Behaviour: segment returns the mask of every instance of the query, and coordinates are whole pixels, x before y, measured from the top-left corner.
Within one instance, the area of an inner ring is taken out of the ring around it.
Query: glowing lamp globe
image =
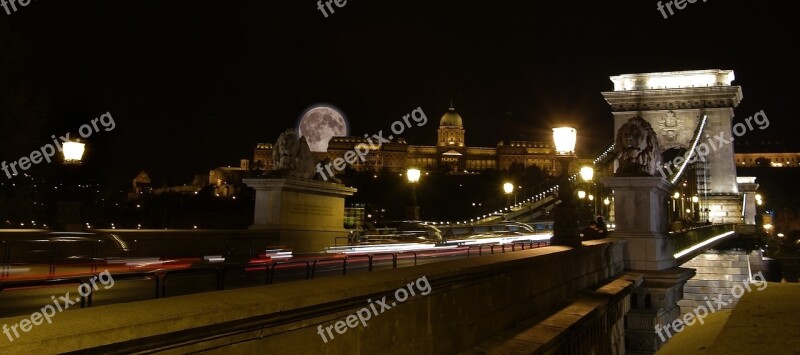
[[[504,192],[507,194],[509,194],[513,192],[514,186],[513,184],[509,183],[505,183],[503,186]]]
[[[81,162],[85,149],[85,144],[78,141],[68,141],[63,143],[63,151],[64,159],[65,163],[70,164],[78,164]]]
[[[421,172],[419,169],[412,168],[407,170],[407,178],[410,183],[416,183],[420,180]]]
[[[556,153],[560,155],[573,155],[575,151],[576,141],[576,137],[577,133],[575,128],[569,127],[560,127],[558,128],[553,128],[553,136],[556,149]]]
[[[582,167],[580,170],[580,174],[583,180],[587,182],[588,182],[592,180],[594,175],[594,171],[593,168],[589,167]]]

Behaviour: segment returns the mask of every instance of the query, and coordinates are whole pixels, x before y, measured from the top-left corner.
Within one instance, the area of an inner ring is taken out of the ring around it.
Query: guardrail
[[[725,233],[734,231],[735,224],[718,224],[714,225],[698,227],[672,233],[671,236],[674,242],[675,249],[676,253],[680,252],[714,237]]]
[[[161,298],[161,283],[162,277],[156,272],[136,272],[134,273],[117,274],[113,275],[115,282],[118,281],[134,279],[143,278],[153,278],[155,286],[155,298]]]
[[[63,278],[59,279],[31,280],[4,282],[0,282],[0,292],[10,288],[38,287],[43,286],[80,285],[88,283],[84,279],[78,278]],[[89,287],[89,294],[86,296],[79,294],[81,308],[91,306],[91,300],[92,294],[91,287]]]
[[[266,263],[261,264],[252,264],[230,265],[225,265],[221,273],[221,282],[220,280],[221,289],[225,290],[225,281],[228,271],[242,269],[243,271],[247,271],[247,269],[255,269],[263,267],[265,272],[264,284],[267,285],[269,284],[269,277],[270,265]]]
[[[33,257],[38,258],[42,261],[46,260],[48,267],[48,278],[54,277],[56,272],[56,266],[61,265],[68,264],[72,266],[87,266],[92,274],[97,271],[99,247],[105,241],[62,241],[40,240],[20,240],[18,241],[3,241],[4,248],[3,263],[3,271],[0,276],[4,277],[8,276],[8,271],[14,261],[12,258],[12,252],[15,245],[41,245],[43,249],[46,249],[46,255],[38,256]],[[61,244],[68,244],[72,245],[79,244],[90,244],[91,250],[88,258],[82,259],[75,261],[67,257],[59,258],[57,246]],[[30,258],[29,256],[15,257],[21,259]],[[43,251],[34,249],[34,253]],[[36,261],[29,264],[38,264]]]
[[[418,265],[419,254],[415,251],[403,251],[401,252],[390,252],[347,255],[342,258],[330,258],[310,260],[281,261],[259,264],[233,264],[214,266],[202,266],[185,269],[148,271],[142,272],[130,272],[115,274],[114,279],[119,281],[136,279],[140,278],[153,280],[154,298],[162,298],[167,296],[167,281],[177,276],[188,275],[214,275],[215,290],[224,290],[226,286],[226,278],[230,271],[234,270],[263,269],[265,273],[264,285],[274,284],[277,269],[281,266],[305,265],[305,280],[314,279],[317,274],[317,266],[326,262],[341,262],[342,276],[347,274],[348,262],[361,258],[366,258],[368,263],[368,272],[374,272],[375,257],[390,256],[392,261],[392,269],[398,269],[398,259],[403,255],[413,255],[414,266]],[[12,288],[44,286],[51,286],[86,283],[90,277],[98,277],[96,261],[90,274],[69,278],[16,281],[0,281],[0,292]],[[518,241],[513,243],[503,244],[488,244],[472,245],[467,247],[467,257],[473,256],[472,250],[478,248],[478,255],[482,255],[484,247],[494,254],[496,249],[505,254],[508,248],[512,251],[529,249],[547,246],[549,242],[535,241]],[[48,260],[53,261],[53,248],[60,242],[46,241],[37,241],[37,243],[48,243],[50,255]],[[92,303],[92,293],[81,299],[81,308],[90,307]],[[2,242],[4,249],[4,258],[8,261],[12,243]],[[49,278],[54,275],[56,265],[51,265]],[[93,253],[97,253],[97,242]],[[10,263],[6,263],[5,273]]]
[[[299,261],[277,261],[272,263],[267,283],[268,285],[274,283],[274,276],[276,269],[277,265],[289,265],[306,264],[306,280],[310,280],[310,273],[311,269],[310,262],[306,260],[301,260]]]
[[[5,241],[0,241],[0,246],[2,246],[2,253],[0,253],[0,266],[0,279],[8,277],[10,266],[7,260],[7,246]]]
[[[502,253],[506,253],[506,247],[510,246],[511,251],[516,251],[516,247],[519,246],[521,250],[525,250],[525,245],[529,245],[528,249],[532,249],[547,246],[549,245],[549,242],[530,241],[516,241],[511,243],[505,244],[498,244],[494,243],[488,244],[482,244],[472,245],[468,246],[467,254],[468,259],[471,255],[471,251],[476,248],[478,249],[478,255],[482,257],[482,251],[484,247],[489,248],[492,255],[495,253],[495,248],[499,247]]]

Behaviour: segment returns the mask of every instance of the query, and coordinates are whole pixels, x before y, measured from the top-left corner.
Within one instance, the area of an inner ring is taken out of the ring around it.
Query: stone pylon
[[[631,296],[631,309],[626,315],[625,330],[626,346],[629,354],[653,354],[670,339],[660,337],[655,331],[655,326],[669,324],[680,316],[680,309],[677,302],[683,298],[683,287],[687,280],[694,276],[694,270],[676,267],[674,244],[668,235],[667,200],[673,186],[661,177],[611,177],[601,179],[602,183],[613,190],[615,195],[616,229],[612,236],[627,240],[624,256],[625,267],[628,272],[642,274],[644,281]]]

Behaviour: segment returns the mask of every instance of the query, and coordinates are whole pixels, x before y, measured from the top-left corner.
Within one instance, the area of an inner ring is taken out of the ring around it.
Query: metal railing
[[[154,283],[155,298],[161,298],[161,292],[162,288],[161,285],[162,277],[156,272],[136,272],[132,273],[118,274],[113,275],[115,282],[118,281],[145,278],[149,278],[153,279]]]
[[[310,279],[314,279],[317,264],[321,262],[341,262],[342,264],[342,275],[346,275],[347,265],[347,258],[346,256],[343,258],[332,258],[320,259],[316,259],[313,261],[313,265],[311,270],[311,274]]]
[[[35,249],[31,251],[36,253],[45,251],[46,255],[37,255],[33,257],[35,261],[40,261],[48,266],[48,278],[55,277],[57,266],[87,266],[92,274],[97,271],[99,250],[100,245],[108,242],[102,241],[63,241],[41,240],[21,240],[17,241],[2,241],[4,248],[4,253],[2,261],[3,269],[0,273],[0,277],[4,278],[8,276],[10,267],[14,264],[16,258],[23,261],[27,258],[33,258],[29,256],[12,257],[12,253],[14,246],[27,245],[41,245],[40,249]],[[67,257],[59,258],[58,253],[60,249],[56,246],[61,245],[91,244],[87,249],[90,249],[88,258],[75,261]],[[39,264],[38,262],[28,263],[29,264]]]
[[[159,270],[139,272],[128,272],[113,275],[116,281],[140,279],[148,279],[153,281],[154,298],[162,298],[167,296],[168,280],[173,280],[179,276],[211,275],[214,279],[214,290],[226,290],[226,278],[231,271],[238,270],[250,271],[263,269],[265,286],[275,283],[276,273],[281,266],[305,265],[305,280],[312,280],[318,273],[317,266],[327,262],[341,263],[342,275],[347,275],[348,263],[360,259],[367,258],[367,272],[374,272],[376,258],[387,256],[392,259],[391,269],[398,269],[398,261],[402,255],[413,255],[414,266],[418,265],[419,253],[414,251],[391,252],[347,255],[342,258],[328,258],[311,260],[275,261],[271,263],[253,264],[231,264],[215,266],[204,266],[172,270]],[[99,278],[95,259],[90,273],[86,275],[64,278],[51,278],[40,280],[0,281],[0,292],[11,289],[42,286],[59,286],[72,284],[79,285],[87,283],[91,277]],[[520,241],[506,244],[484,244],[467,246],[467,257],[472,257],[474,248],[478,250],[478,255],[483,255],[483,250],[487,249],[492,255],[497,250],[503,252],[530,249],[549,245],[549,242],[535,241]],[[6,259],[6,272],[11,260],[9,256],[14,243],[0,241],[4,248],[2,256]],[[60,242],[46,241],[36,241],[42,244],[46,243],[50,254],[48,258],[52,263],[53,259],[53,248]],[[92,307],[92,292],[81,298],[81,307]],[[56,264],[50,266],[50,277],[54,276]],[[99,244],[95,243],[93,250],[96,256]]]
[[[683,230],[684,231],[675,232],[670,235],[674,242],[675,250],[677,252],[683,251],[692,247],[693,246],[706,241],[716,236],[729,232],[734,231],[735,224],[715,224],[717,225],[704,226]]]
[[[0,253],[0,279],[4,279],[4,278],[8,277],[9,273],[10,266],[8,261],[7,258],[8,256],[6,255],[7,251],[7,245],[5,241],[0,241],[0,246],[2,246],[2,253]]]
[[[69,285],[76,285],[80,286],[87,283],[86,279],[78,278],[73,278],[47,279],[43,280],[28,280],[18,281],[0,282],[0,292],[10,289],[34,287],[48,286],[46,287]],[[92,292],[91,287],[88,287],[89,290],[88,295],[79,294],[81,308],[83,308],[91,306]]]
[[[269,285],[269,279],[270,265],[266,263],[262,263],[260,264],[249,264],[231,265],[227,265],[223,266],[221,273],[221,282],[220,280],[221,289],[224,290],[225,288],[225,281],[228,274],[230,270],[241,270],[245,272],[250,271],[247,269],[255,269],[264,268],[265,275],[264,280],[264,285]]]
[[[306,260],[301,260],[299,261],[276,261],[272,263],[267,282],[268,285],[274,283],[274,276],[276,269],[277,265],[291,265],[306,264],[306,280],[310,280],[311,266],[310,262]]]
[[[467,253],[467,257],[469,258],[473,249],[478,249],[478,256],[482,256],[483,248],[489,248],[491,256],[495,253],[495,248],[499,248],[502,253],[505,253],[507,247],[510,247],[511,251],[516,251],[518,245],[521,250],[525,250],[525,246],[528,245],[528,249],[541,248],[539,247],[549,246],[549,242],[525,241],[515,241],[515,242],[504,244],[498,244],[494,243],[488,244],[482,244],[472,245],[468,246]]]

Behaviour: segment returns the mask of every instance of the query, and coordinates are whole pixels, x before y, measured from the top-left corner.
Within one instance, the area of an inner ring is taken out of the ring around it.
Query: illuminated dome
[[[440,126],[452,126],[463,127],[463,122],[461,117],[455,110],[451,105],[448,112],[443,115],[440,121]]]

